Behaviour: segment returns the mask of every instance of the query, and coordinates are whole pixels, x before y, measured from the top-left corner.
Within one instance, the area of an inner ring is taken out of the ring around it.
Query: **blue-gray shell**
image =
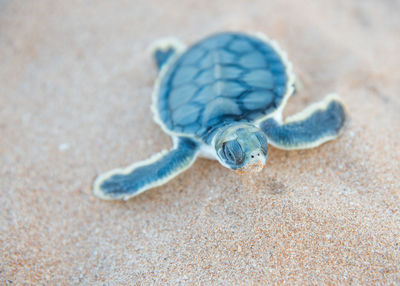
[[[206,38],[191,47],[169,66],[160,83],[157,104],[159,116],[166,128],[174,132],[205,139],[219,128],[234,121],[252,122],[274,111],[281,103],[286,92],[288,77],[287,68],[278,52],[269,44],[256,37],[238,33],[221,33]]]

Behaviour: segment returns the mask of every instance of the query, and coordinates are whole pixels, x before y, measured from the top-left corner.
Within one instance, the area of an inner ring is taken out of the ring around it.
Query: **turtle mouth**
[[[250,163],[243,167],[236,170],[235,171],[241,174],[246,173],[257,173],[261,172],[265,167],[266,169],[266,165],[265,162],[267,161],[261,162],[263,161],[256,161],[258,162],[254,162]]]
[[[257,173],[262,171],[266,166],[264,162],[259,161],[259,162],[251,164],[248,166],[248,170],[252,172],[257,172]]]
[[[266,164],[268,156],[266,153],[261,150],[257,150],[257,151],[252,152],[248,157],[247,163],[240,168],[239,167],[239,172],[243,173],[245,172],[258,173],[262,171],[266,166]]]
[[[262,171],[266,166],[265,167],[265,162],[263,163],[262,161],[258,161],[258,162],[251,163],[246,166],[246,171],[254,172],[258,172],[257,173]]]

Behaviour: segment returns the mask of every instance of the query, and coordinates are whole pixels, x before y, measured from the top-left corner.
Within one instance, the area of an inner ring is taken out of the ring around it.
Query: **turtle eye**
[[[224,156],[227,160],[229,163],[237,165],[243,163],[245,155],[240,145],[237,141],[238,140],[231,140],[233,141],[228,141],[223,144],[223,152]]]
[[[257,133],[255,134],[258,140],[259,140],[260,146],[263,152],[266,154],[268,153],[268,146],[267,139],[265,135],[261,133]]]

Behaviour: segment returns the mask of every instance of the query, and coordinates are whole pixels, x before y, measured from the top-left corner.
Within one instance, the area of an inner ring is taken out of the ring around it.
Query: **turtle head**
[[[245,123],[241,123],[229,126],[219,132],[214,139],[214,147],[220,163],[226,167],[235,170],[243,170],[252,167],[256,167],[255,169],[259,171],[265,166],[268,152],[268,148],[267,139],[264,133],[254,125]]]

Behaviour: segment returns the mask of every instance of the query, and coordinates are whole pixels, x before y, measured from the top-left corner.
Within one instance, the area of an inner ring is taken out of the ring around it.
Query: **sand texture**
[[[181,284],[224,285],[241,284],[374,285],[400,285],[400,5],[400,1],[391,0],[279,1],[177,1],[127,1],[50,1],[0,1],[0,285],[120,285]],[[144,159],[171,145],[171,141],[152,120],[150,109],[152,88],[157,71],[148,48],[159,37],[175,36],[190,44],[215,31],[262,31],[278,41],[287,52],[301,83],[299,92],[290,100],[284,114],[289,116],[331,92],[339,92],[351,116],[347,129],[339,139],[312,150],[286,152],[271,147],[267,168],[253,176],[231,172],[214,161],[199,158],[192,168],[166,185],[147,192],[127,202],[107,202],[98,199],[91,194],[91,183],[98,173]]]

